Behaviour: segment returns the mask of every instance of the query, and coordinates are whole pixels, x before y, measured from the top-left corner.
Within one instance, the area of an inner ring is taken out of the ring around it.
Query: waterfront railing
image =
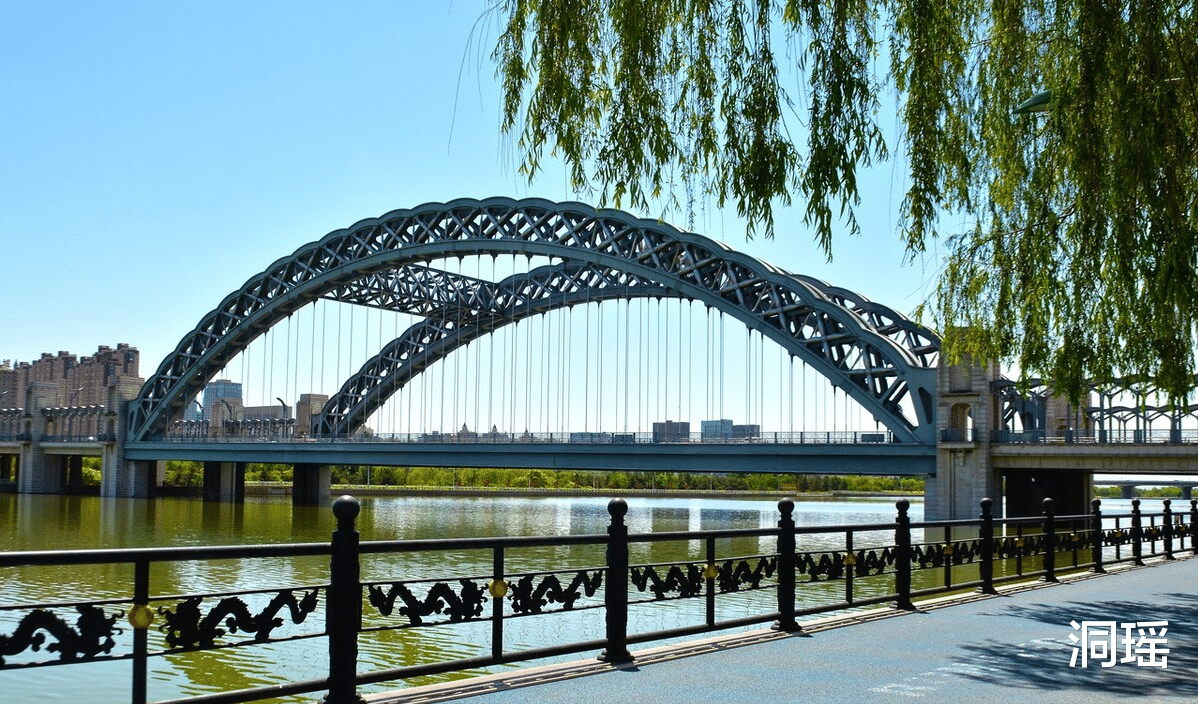
[[[794,501],[781,500],[776,527],[630,534],[623,499],[610,501],[607,534],[359,542],[356,524],[360,503],[346,495],[333,503],[337,526],[329,543],[0,553],[0,572],[38,567],[74,570],[124,565],[132,574],[127,594],[83,601],[66,592],[32,603],[0,604],[0,671],[124,661],[130,666],[130,702],[147,702],[150,673],[171,667],[173,654],[266,646],[268,656],[286,644],[313,642],[323,654],[320,677],[164,700],[175,703],[233,703],[322,692],[327,703],[361,702],[360,687],[590,652],[611,663],[633,662],[632,645],[768,624],[784,632],[800,632],[800,617],[864,607],[914,609],[917,598],[950,592],[994,592],[999,584],[1036,577],[1051,582],[1068,569],[1104,572],[1109,564],[1198,553],[1198,500],[1191,500],[1189,511],[1174,512],[1166,499],[1159,513],[1142,513],[1137,499],[1130,514],[1104,515],[1097,499],[1086,514],[1056,516],[1052,499],[1046,499],[1042,516],[996,520],[990,499],[982,500],[977,520],[911,522],[906,499],[897,502],[894,523],[812,527],[795,525]],[[162,578],[164,567],[185,565],[194,572],[212,561],[315,558],[329,561],[328,581],[317,583],[279,583],[269,588],[229,588],[179,594]],[[405,662],[392,667],[366,667],[358,651],[364,641],[450,625],[474,625],[486,635],[467,657]],[[526,637],[513,637],[528,622],[591,613],[592,630],[529,648]],[[700,603],[692,623],[646,628],[642,612],[680,612],[679,602]],[[668,561],[641,560],[665,543],[675,546]],[[418,556],[429,557],[421,574],[404,575]],[[568,561],[554,558],[562,548],[578,549]],[[485,560],[461,560],[465,553],[481,553]]]

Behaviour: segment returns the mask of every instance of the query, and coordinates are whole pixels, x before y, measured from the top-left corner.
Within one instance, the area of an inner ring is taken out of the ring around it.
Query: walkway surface
[[[915,614],[886,609],[852,617],[803,622],[804,635],[786,635],[763,631],[635,652],[634,664],[614,669],[593,659],[366,697],[373,704],[411,704],[465,699],[475,704],[511,704],[517,702],[695,704],[774,702],[824,702],[901,701],[968,703],[1125,703],[1130,699],[1155,702],[1198,702],[1198,559],[1184,559],[1097,576],[1081,575],[1056,584],[1012,585],[997,596],[922,602]],[[1117,664],[1105,668],[1095,661],[1069,666],[1075,647],[1069,635],[1082,636],[1070,621],[1113,621],[1117,624],[1167,620],[1166,641],[1154,657],[1142,646],[1142,659],[1162,661],[1161,649],[1168,648],[1166,668],[1123,662],[1125,633],[1119,629]]]

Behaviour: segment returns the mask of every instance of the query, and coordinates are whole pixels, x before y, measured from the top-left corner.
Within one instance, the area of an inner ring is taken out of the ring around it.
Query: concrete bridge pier
[[[101,449],[102,464],[101,497],[147,498],[154,495],[154,487],[161,484],[164,468],[161,462],[125,459],[124,448],[127,429],[127,399],[122,398],[114,385],[108,388],[107,412],[102,421],[105,440]]]
[[[50,462],[40,443],[40,438],[47,433],[47,418],[39,410],[57,401],[58,389],[56,385],[42,382],[30,384],[27,390],[25,405],[26,413],[22,420],[22,431],[27,439],[22,443],[19,462],[18,477],[18,492],[23,493],[61,493],[63,486],[63,474],[58,462]]]
[[[73,494],[82,492],[84,483],[83,476],[83,456],[79,455],[71,455],[63,458],[65,474],[65,480],[64,493]]]
[[[16,472],[19,460],[19,455],[13,454],[2,454],[0,457],[0,484],[6,484],[13,483],[16,478]]]
[[[293,468],[292,491],[292,504],[299,506],[329,506],[331,502],[331,467],[327,465],[311,464],[295,464]]]
[[[243,503],[245,495],[245,478],[246,462],[204,462],[203,495],[203,501],[210,502]]]
[[[101,483],[101,496],[108,497],[135,498],[148,498],[154,495],[153,487],[160,483],[159,462],[131,460],[118,462],[109,461],[110,453],[106,450],[103,456],[104,460]]]
[[[1130,499],[1134,498],[1134,486],[1130,485],[1125,485],[1121,487],[1121,499]]]
[[[1182,486],[1181,489],[1182,499],[1187,502],[1193,498],[1192,494],[1193,490],[1193,486]]]

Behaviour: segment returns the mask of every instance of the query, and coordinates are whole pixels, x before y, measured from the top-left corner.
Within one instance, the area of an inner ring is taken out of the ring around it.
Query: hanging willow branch
[[[857,169],[891,156],[879,125],[880,93],[889,81],[896,93],[910,187],[902,203],[901,235],[913,256],[923,250],[943,213],[973,219],[974,227],[949,237],[950,253],[933,307],[942,330],[966,330],[945,340],[950,360],[965,352],[1017,363],[1024,371],[1054,378],[1058,389],[1076,398],[1086,379],[1148,373],[1178,399],[1188,393],[1193,379],[1198,287],[1198,77],[1198,21],[1192,1],[1106,3],[1078,0],[878,0],[506,0],[499,7],[505,25],[494,52],[504,92],[504,129],[518,140],[523,173],[534,179],[546,149],[566,163],[574,188],[620,208],[678,207],[678,189],[734,204],[753,234],[773,235],[775,208],[797,202],[821,247],[830,255],[835,220],[857,233]],[[1045,89],[1052,92],[1044,113],[1014,114],[1012,108]],[[889,45],[889,63],[877,59],[883,42]],[[782,85],[793,76],[794,99]]]

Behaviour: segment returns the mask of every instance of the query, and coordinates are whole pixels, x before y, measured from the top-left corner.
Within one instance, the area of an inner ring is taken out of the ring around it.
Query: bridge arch
[[[505,326],[555,309],[586,303],[635,297],[682,298],[681,293],[641,277],[582,262],[567,262],[515,275],[494,284],[444,272],[447,280],[464,280],[471,293],[459,296],[471,304],[449,306],[452,310],[413,325],[387,344],[342,385],[323,407],[315,432],[320,435],[343,436],[352,434],[392,395],[415,376],[463,345]]]
[[[331,233],[277,261],[227,297],[182,340],[143,387],[129,410],[129,440],[136,442],[161,434],[187,403],[225,364],[272,326],[321,296],[341,299],[360,282],[390,278],[396,290],[413,292],[424,307],[455,305],[467,308],[463,286],[423,263],[454,256],[512,253],[547,257],[592,265],[595,271],[646,283],[703,303],[736,318],[797,356],[868,410],[903,442],[934,443],[933,400],[939,341],[935,334],[884,306],[811,278],[794,275],[731,249],[708,238],[615,210],[597,210],[584,204],[495,198],[481,200],[465,199],[392,212]],[[467,334],[465,324],[431,353],[444,354]],[[372,404],[389,389],[375,388]],[[904,402],[914,409],[912,418],[903,412]],[[473,335],[489,332],[475,325]],[[538,285],[529,277],[522,285]],[[563,296],[558,305],[571,305]]]

